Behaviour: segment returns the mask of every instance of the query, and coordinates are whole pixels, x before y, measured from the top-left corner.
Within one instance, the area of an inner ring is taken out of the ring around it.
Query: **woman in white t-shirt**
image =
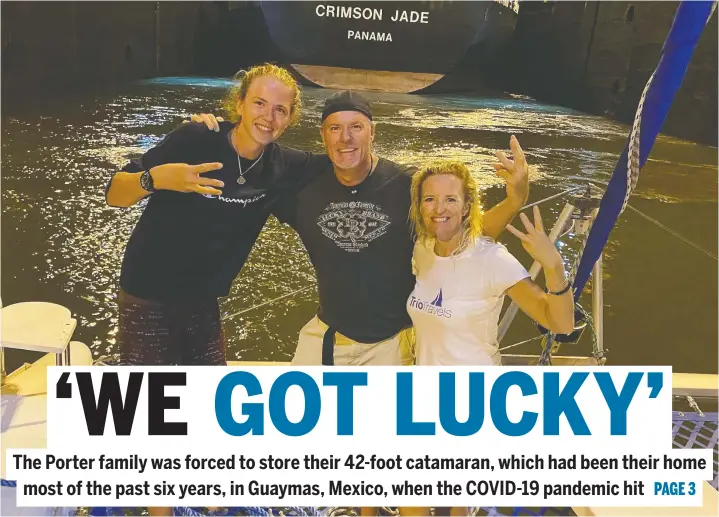
[[[417,283],[406,304],[413,322],[417,340],[416,365],[500,365],[501,361],[497,338],[499,313],[506,293],[531,318],[554,333],[570,333],[574,325],[573,297],[560,254],[545,233],[538,207],[534,207],[534,224],[522,213],[520,217],[526,229],[525,234],[508,224],[507,229],[521,240],[524,248],[543,268],[547,292],[534,283],[526,269],[503,246],[481,235],[482,214],[475,181],[466,166],[458,162],[442,161],[420,170],[413,179],[411,193],[412,199],[411,218],[417,237],[413,260]],[[527,167],[523,152],[513,135],[510,142],[514,160],[510,160],[501,152],[497,153],[500,163],[494,165],[500,175],[519,167]]]
[[[537,286],[521,263],[508,252],[504,246],[482,236],[482,214],[476,183],[466,166],[458,162],[442,161],[420,170],[413,178],[411,190],[411,220],[417,236],[413,259],[416,285],[406,304],[416,333],[416,365],[501,365],[497,338],[498,320],[505,294],[509,295],[525,313],[553,333],[570,333],[574,325],[573,297],[560,254],[544,232],[539,208],[534,207],[534,226],[524,214],[519,215],[528,233],[522,233],[509,224],[506,228],[521,240],[526,251],[543,266],[547,292]],[[501,163],[495,164],[498,174],[505,176],[516,167],[527,167],[526,160],[517,140],[513,135],[510,142],[514,160],[509,160],[502,152],[496,153]],[[401,516],[429,515],[429,508],[405,507],[400,509]],[[468,508],[450,508],[450,515],[468,515]]]

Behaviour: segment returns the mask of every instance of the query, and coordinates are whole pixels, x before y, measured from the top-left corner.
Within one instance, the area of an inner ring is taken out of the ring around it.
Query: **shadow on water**
[[[91,346],[95,356],[114,353],[117,319],[115,298],[123,249],[142,208],[116,209],[104,204],[104,186],[115,170],[153,145],[191,113],[219,111],[219,102],[229,83],[221,78],[166,78],[108,90],[80,93],[60,99],[49,96],[4,108],[2,119],[2,304],[38,300],[65,304],[79,320],[75,338]],[[417,164],[439,157],[464,160],[478,179],[487,208],[505,197],[502,181],[491,167],[496,149],[507,149],[510,134],[517,134],[532,166],[530,202],[588,182],[607,184],[629,129],[615,122],[516,96],[487,99],[450,95],[417,96],[371,93],[377,126],[376,152],[395,161]],[[605,249],[605,346],[609,351],[609,364],[671,364],[676,371],[717,372],[717,262],[628,209],[621,216]],[[302,245],[294,233],[271,218],[222,308],[228,336],[228,358],[250,360],[290,360],[299,329],[314,313],[316,305],[315,277]],[[656,143],[630,204],[716,255],[717,248],[717,149],[663,136]],[[281,138],[284,144],[321,152],[318,129],[320,106],[330,91],[306,88],[304,116]],[[536,329],[526,316],[518,315],[502,346],[536,336]],[[546,227],[552,224],[564,205],[558,198],[541,206]],[[529,268],[529,258],[513,236],[505,233],[500,240]],[[8,370],[33,358],[16,351],[7,351]],[[564,238],[561,249],[570,263],[578,242]],[[518,353],[534,353],[539,349],[536,342],[514,349]],[[254,306],[299,290],[297,294],[251,311]],[[575,351],[587,353],[591,347],[586,335]],[[591,281],[581,302],[590,307]],[[561,353],[576,353],[567,346]]]

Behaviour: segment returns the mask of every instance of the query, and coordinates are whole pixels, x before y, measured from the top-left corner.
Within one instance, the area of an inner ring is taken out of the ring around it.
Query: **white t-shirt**
[[[413,265],[416,277],[416,285],[407,302],[407,308],[416,331],[417,347],[416,365],[496,365],[502,363],[497,341],[498,321],[506,290],[530,275],[518,260],[510,254],[504,246],[488,239],[478,238],[475,246],[454,257],[439,257],[434,252],[434,242],[429,242],[426,248],[418,243],[414,247]]]

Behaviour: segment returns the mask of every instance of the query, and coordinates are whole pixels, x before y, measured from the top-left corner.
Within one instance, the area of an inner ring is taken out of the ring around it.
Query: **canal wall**
[[[531,96],[539,100],[609,117],[625,123],[631,123],[642,92],[659,60],[661,50],[674,18],[679,2],[527,2],[521,3],[504,85],[507,90]],[[717,146],[717,12],[706,27],[696,48],[684,80],[674,99],[662,130],[665,134]]]
[[[0,3],[2,26],[2,97],[88,87],[100,84],[117,84],[127,81],[158,76],[190,74],[195,68],[197,42],[217,25],[220,13],[215,2],[58,2],[4,2]]]
[[[9,96],[90,87],[159,76],[190,75],[230,76],[240,69],[262,61],[282,62],[282,55],[271,40],[258,3],[249,1],[215,2],[4,2],[0,4],[2,24],[2,92],[5,103]],[[492,79],[491,86],[546,102],[569,107],[631,123],[642,90],[660,57],[660,52],[679,2],[593,2],[522,2],[508,48],[490,62],[471,55],[441,83],[451,90],[469,92],[482,82],[482,74]],[[717,146],[717,13],[706,28],[662,129],[662,133]]]

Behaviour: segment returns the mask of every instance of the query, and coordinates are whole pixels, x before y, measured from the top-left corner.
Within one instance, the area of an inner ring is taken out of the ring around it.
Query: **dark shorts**
[[[136,365],[226,365],[225,352],[225,339],[220,317],[219,307],[216,301],[199,305],[169,305],[141,299],[120,291],[118,303],[119,307],[119,325],[118,340],[121,364]]]

